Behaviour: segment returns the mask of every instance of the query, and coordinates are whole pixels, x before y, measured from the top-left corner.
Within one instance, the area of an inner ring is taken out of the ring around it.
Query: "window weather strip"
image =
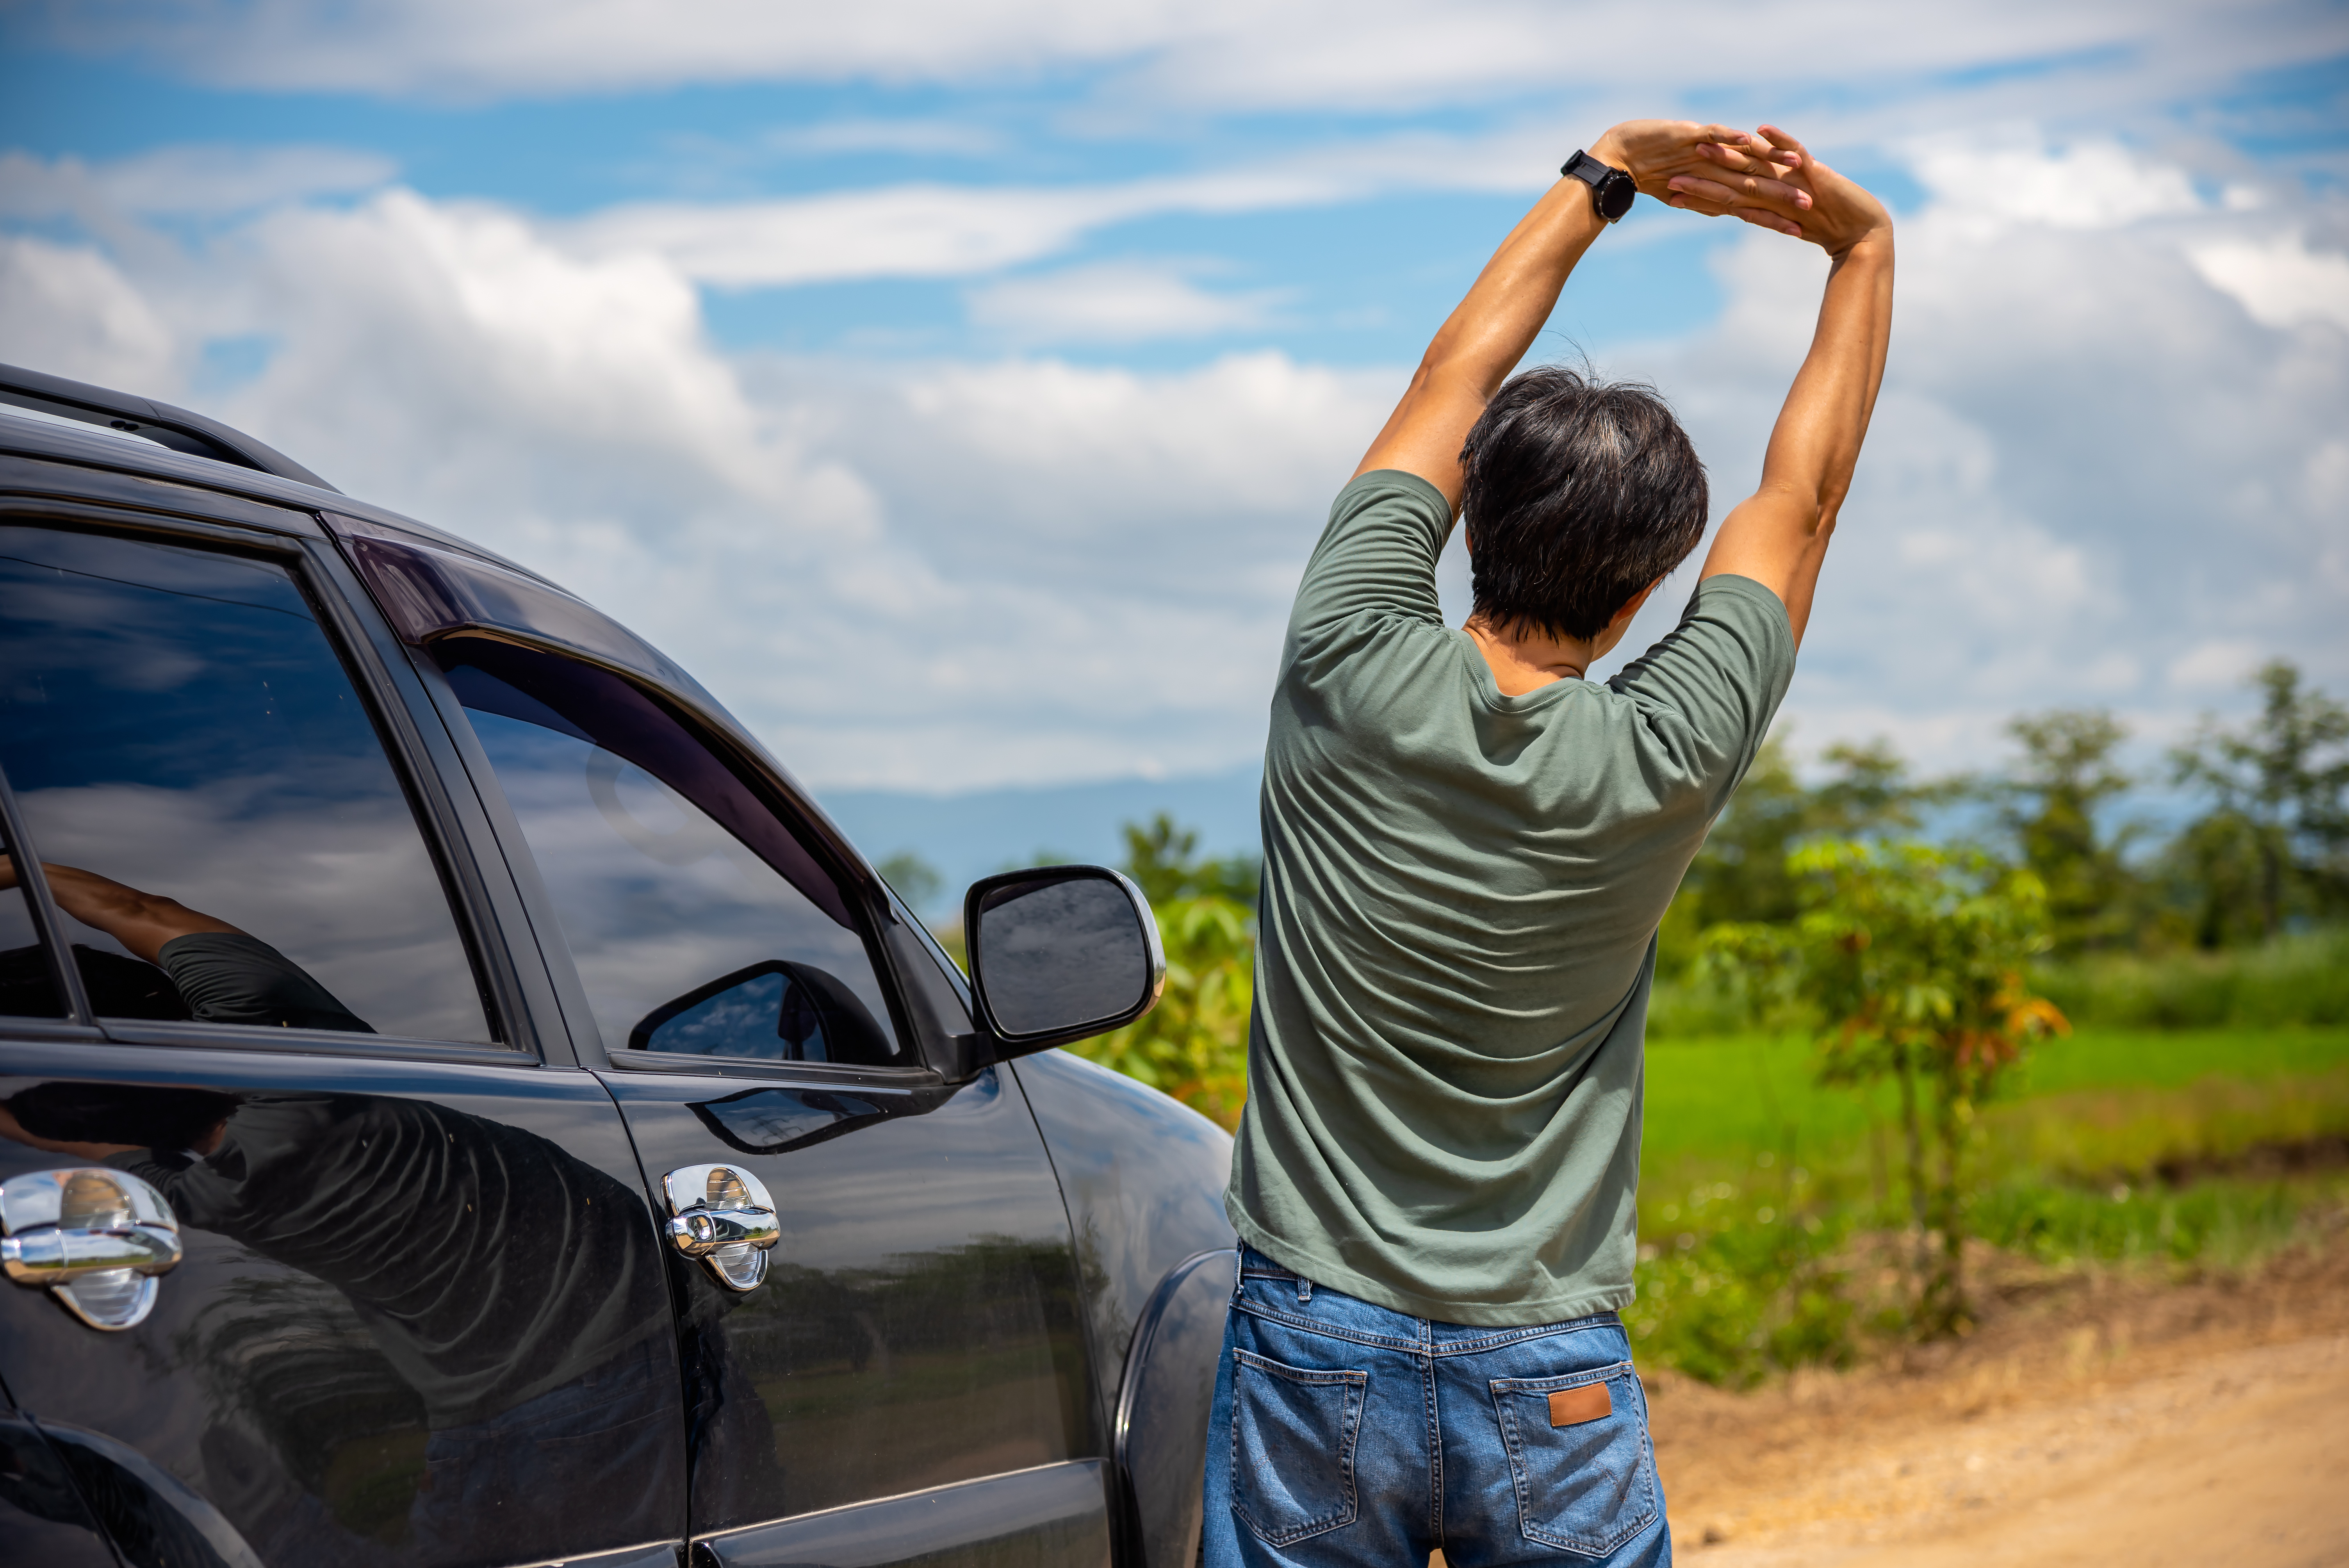
[[[39,859],[30,851],[23,820],[4,769],[0,769],[0,832],[5,832],[7,851],[16,870],[18,885],[25,897],[34,928],[42,944],[57,995],[64,1005],[67,1022],[86,1027],[97,1026],[78,971],[69,960],[63,923]]]

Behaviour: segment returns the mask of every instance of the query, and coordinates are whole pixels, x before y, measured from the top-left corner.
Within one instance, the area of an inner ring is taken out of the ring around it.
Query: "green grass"
[[[1867,1143],[1872,1120],[1889,1116],[1898,1101],[1889,1085],[1866,1091],[1824,1088],[1816,1083],[1814,1048],[1806,1036],[1745,1036],[1651,1040],[1648,1045],[1642,1175],[1667,1181],[1682,1163],[1744,1165],[1764,1150],[1779,1158],[1826,1160]],[[2315,1075],[2349,1066],[2349,1026],[2178,1031],[2081,1028],[2073,1037],[2045,1043],[2016,1077],[2007,1099],[2019,1104],[2038,1098],[2097,1088],[2181,1088],[2210,1078],[2253,1082]]]
[[[2018,1087],[2023,1097],[2087,1088],[2120,1087],[2181,1087],[2209,1077],[2254,1080],[2321,1072],[2349,1064],[2349,1026],[2174,1030],[2081,1026],[2071,1038],[2054,1040],[2039,1049],[2023,1069]]]
[[[1711,1381],[1739,1387],[1795,1364],[1847,1364],[1868,1332],[1899,1332],[1899,1294],[1883,1288],[1885,1242],[1908,1221],[1891,1087],[1858,1091],[1818,1086],[1806,1037],[1752,1036],[1650,1041],[1640,1200],[1640,1299],[1624,1314],[1643,1355]],[[2349,1203],[2349,1172],[2288,1175],[2257,1163],[2275,1151],[2349,1136],[2349,1027],[2171,1031],[2087,1028],[2047,1045],[1976,1121],[1967,1230],[2011,1253],[2057,1266],[2087,1263],[2239,1267],[2298,1237],[2312,1209]]]

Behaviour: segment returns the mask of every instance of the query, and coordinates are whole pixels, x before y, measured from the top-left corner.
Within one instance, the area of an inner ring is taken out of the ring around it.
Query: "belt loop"
[[[1296,1297],[1299,1305],[1309,1304],[1311,1298],[1313,1287],[1311,1281],[1301,1274],[1295,1275],[1297,1286]]]

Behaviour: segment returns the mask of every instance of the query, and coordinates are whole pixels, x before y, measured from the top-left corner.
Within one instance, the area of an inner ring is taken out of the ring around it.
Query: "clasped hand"
[[[1816,243],[1837,258],[1874,233],[1890,234],[1890,219],[1882,205],[1866,190],[1822,164],[1788,132],[1766,124],[1754,132],[1687,121],[1634,120],[1614,126],[1591,149],[1591,155],[1629,172],[1640,190],[1674,207],[1710,216],[1729,216]]]

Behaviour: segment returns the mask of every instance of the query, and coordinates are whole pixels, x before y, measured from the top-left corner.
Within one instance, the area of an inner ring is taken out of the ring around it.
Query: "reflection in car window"
[[[436,649],[531,845],[605,1045],[703,1057],[916,1066],[896,1040],[876,973],[838,885],[790,830],[677,719],[626,680],[577,662],[481,639],[451,639]]]
[[[101,1015],[317,1028],[479,1042],[491,1038],[478,989],[438,874],[376,731],[308,603],[288,573],[274,562],[115,536],[0,527],[0,768],[15,789],[32,851],[40,855],[94,1009]]]

